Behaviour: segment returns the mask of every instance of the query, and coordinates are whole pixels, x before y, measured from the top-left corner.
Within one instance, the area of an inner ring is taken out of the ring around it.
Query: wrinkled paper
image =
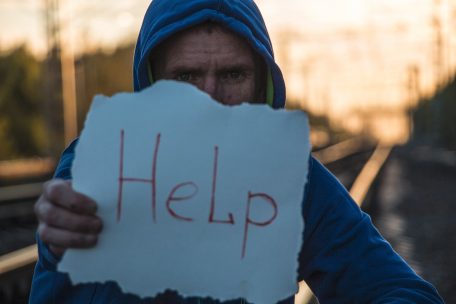
[[[298,255],[300,250],[304,226],[301,209],[307,175],[310,149],[307,116],[301,111],[274,110],[266,105],[243,104],[239,106],[226,106],[216,103],[209,96],[190,85],[171,81],[161,81],[139,93],[122,93],[111,97],[97,96],[94,100],[77,147],[72,169],[74,189],[93,198],[98,204],[98,214],[103,221],[104,227],[96,247],[88,250],[68,250],[57,268],[62,272],[68,272],[73,283],[116,281],[124,292],[133,293],[141,297],[152,297],[168,289],[175,290],[184,297],[196,296],[224,300],[243,298],[252,303],[275,303],[294,294],[297,290]]]

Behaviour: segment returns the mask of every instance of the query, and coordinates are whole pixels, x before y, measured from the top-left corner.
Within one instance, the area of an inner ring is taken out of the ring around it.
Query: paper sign
[[[162,81],[139,93],[122,93],[110,98],[98,96],[94,100],[77,147],[72,171],[74,189],[91,197],[99,204],[98,213],[105,225],[96,248],[88,250],[68,250],[59,266],[59,271],[68,272],[73,283],[116,281],[124,292],[134,293],[142,297],[151,297],[168,289],[175,290],[184,297],[196,296],[224,300],[243,298],[252,303],[273,303],[293,295],[297,290],[298,254],[300,250],[304,225],[301,211],[310,153],[308,123],[305,113],[298,111],[274,110],[266,105],[224,106],[213,101],[209,96],[190,85],[171,81]]]

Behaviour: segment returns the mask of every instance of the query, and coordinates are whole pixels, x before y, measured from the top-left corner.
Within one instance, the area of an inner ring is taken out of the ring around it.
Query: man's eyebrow
[[[177,64],[172,66],[169,71],[173,75],[175,75],[183,72],[202,73],[204,72],[204,68],[199,65],[191,64],[187,64],[183,63],[185,64]],[[235,71],[252,71],[256,68],[255,67],[253,63],[242,62],[240,63],[234,63],[232,64],[228,63],[220,68],[219,67],[218,72],[222,72],[222,73],[226,72]]]
[[[196,66],[185,64],[180,64],[173,66],[170,70],[170,71],[172,74],[176,74],[184,72],[202,73],[203,69],[201,66]]]
[[[224,71],[234,71],[232,70],[239,71],[247,71],[254,70],[254,68],[255,68],[253,64],[245,63],[235,63],[231,64],[228,64],[224,66],[219,70]]]

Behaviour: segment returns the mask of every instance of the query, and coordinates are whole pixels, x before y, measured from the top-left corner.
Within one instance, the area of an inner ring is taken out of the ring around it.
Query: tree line
[[[443,146],[449,149],[456,150],[456,74],[451,81],[440,89],[437,92],[432,98],[421,100],[418,105],[413,111],[413,124],[414,126],[413,135],[415,139],[424,140],[436,145]]]
[[[0,160],[6,160],[39,156],[50,156],[57,157],[64,146],[63,139],[62,100],[60,68],[58,52],[52,51],[45,59],[39,59],[30,53],[24,45],[0,54]],[[132,66],[134,45],[127,45],[117,48],[111,53],[100,50],[82,55],[75,60],[76,68],[78,123],[80,130],[92,99],[95,94],[111,95],[120,91],[132,91]]]

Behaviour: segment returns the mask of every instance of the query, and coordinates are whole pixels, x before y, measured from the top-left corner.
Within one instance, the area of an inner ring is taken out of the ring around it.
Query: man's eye
[[[240,71],[228,71],[224,76],[225,79],[230,80],[239,80],[243,75],[244,74]]]
[[[176,78],[176,80],[181,81],[187,82],[192,80],[193,78],[193,76],[191,72],[185,72],[178,74]]]
[[[233,71],[229,73],[230,78],[233,79],[239,79],[241,76],[241,72],[237,71]]]

